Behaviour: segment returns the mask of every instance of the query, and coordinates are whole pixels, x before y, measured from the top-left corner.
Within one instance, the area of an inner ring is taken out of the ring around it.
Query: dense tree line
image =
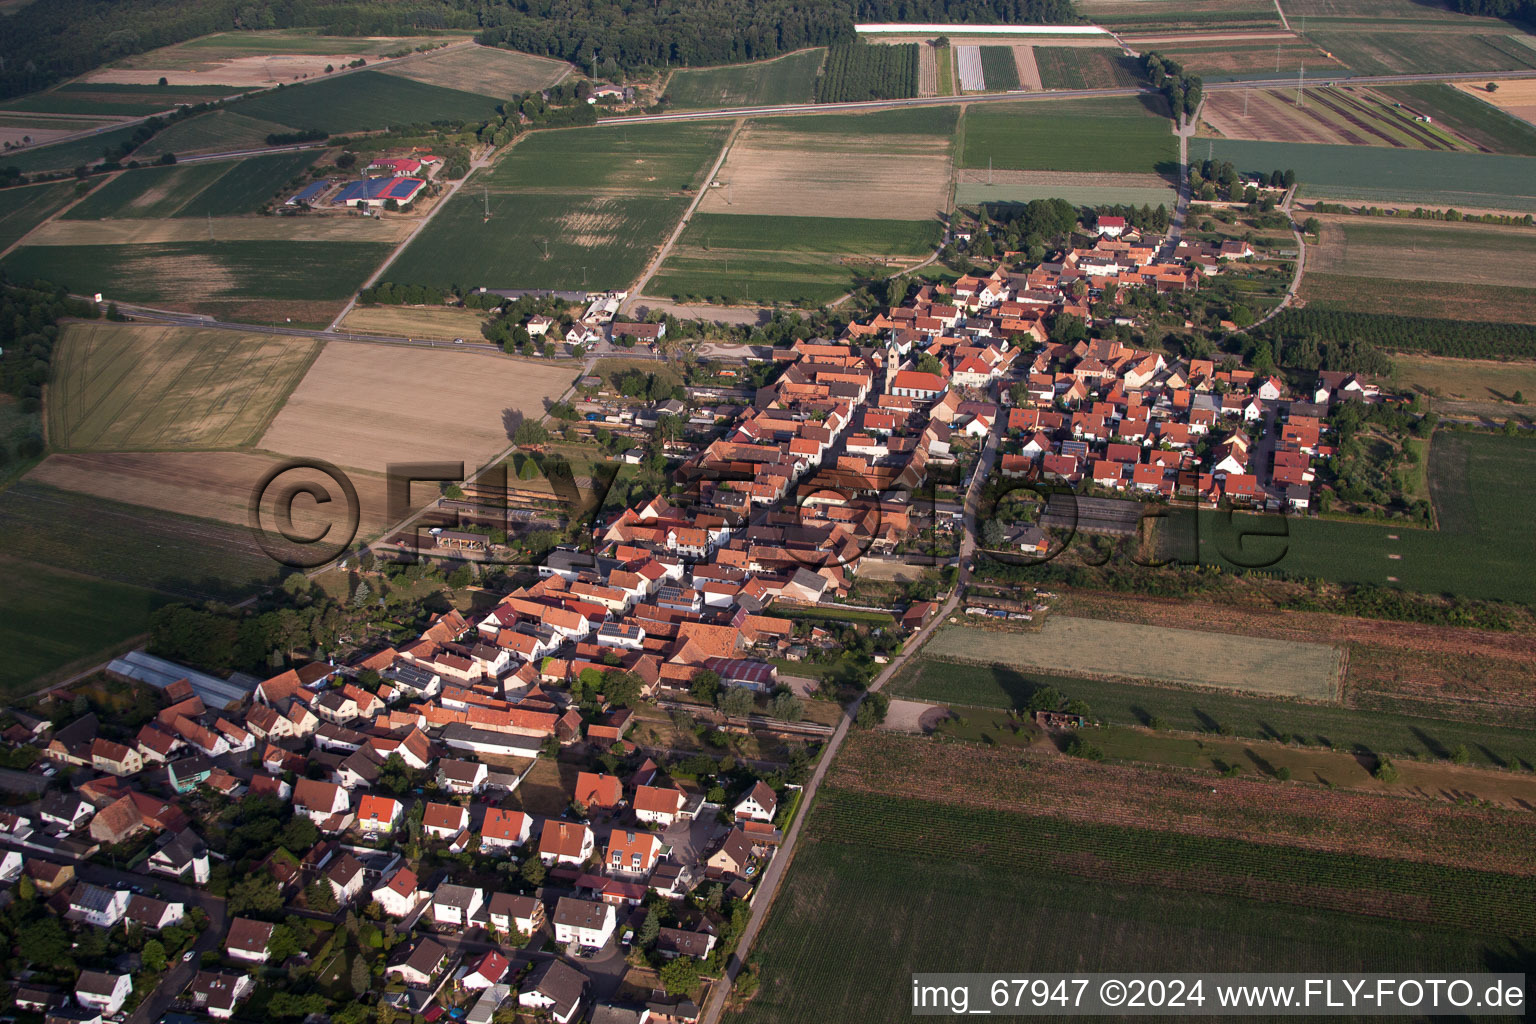
[[[1536,0],[1451,0],[1451,7],[1464,14],[1514,19],[1526,21],[1536,20]]]
[[[329,137],[328,133],[320,129],[310,128],[281,133],[271,133],[266,136],[266,143],[270,146],[292,145],[315,141],[323,141]]]
[[[1061,23],[1081,21],[1068,0],[713,0],[660,0],[644,6],[603,0],[205,0],[52,0],[29,4],[0,19],[0,98],[37,90],[123,57],[215,32],[312,26],[336,35],[412,35],[438,30],[479,30],[481,42],[570,60],[595,77],[615,77],[640,68],[721,64],[761,59],[807,47],[851,42],[855,19],[974,23]]]
[[[94,318],[98,315],[94,304],[71,298],[63,289],[44,282],[11,284],[0,274],[0,390],[18,399],[20,411],[28,418],[27,425],[11,437],[0,436],[0,466],[4,466],[13,457],[24,459],[35,458],[44,451],[44,443],[39,419],[42,389],[48,378],[52,354],[59,337],[58,319],[65,316]]]
[[[1536,356],[1536,325],[1450,320],[1308,308],[1297,310],[1288,309],[1268,325],[1274,337],[1283,338],[1288,346],[1295,340],[1310,340],[1321,347],[1355,345],[1422,352],[1437,355],[1472,358],[1527,357]],[[1351,365],[1322,368],[1354,369]],[[1303,365],[1286,360],[1286,365]]]
[[[818,102],[844,102],[868,100],[909,98],[917,95],[919,82],[919,46],[915,43],[894,45],[872,44],[857,40],[829,48],[823,71],[816,84],[816,98]]]
[[[1139,207],[1128,204],[1101,205],[1093,209],[1095,219],[1106,216],[1117,216],[1125,218],[1127,224],[1137,230],[1162,233],[1170,229],[1171,215],[1165,204],[1160,204],[1154,209],[1148,204],[1144,204]]]
[[[1144,64],[1148,77],[1155,88],[1161,91],[1167,100],[1173,117],[1177,120],[1183,115],[1192,116],[1198,108],[1203,95],[1203,80],[1198,75],[1187,75],[1181,65],[1155,51],[1150,51],[1144,55]]]

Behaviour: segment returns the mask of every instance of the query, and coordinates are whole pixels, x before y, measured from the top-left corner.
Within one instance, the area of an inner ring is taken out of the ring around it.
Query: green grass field
[[[1021,88],[1017,66],[1011,46],[980,46],[979,50],[984,80],[988,91],[996,92],[1017,90]]]
[[[365,54],[391,50],[409,44],[414,46],[424,40],[413,38],[382,41],[378,38],[322,35],[317,29],[297,28],[276,30],[223,32],[195,38],[170,49],[194,51],[202,58],[208,60],[249,55],[278,54]],[[457,34],[446,33],[434,42],[451,41]],[[152,50],[147,66],[158,66],[154,61],[155,54]],[[145,57],[139,57],[135,63],[145,63]]]
[[[1151,108],[1161,100],[1130,98],[1080,101],[1036,102],[970,108],[966,113],[960,167],[1006,169],[1177,174],[1177,141],[1171,132],[1171,122]]]
[[[1357,73],[1370,75],[1406,73],[1522,71],[1536,67],[1536,50],[1525,46],[1506,33],[1475,34],[1471,33],[1334,30],[1308,31],[1307,37]]]
[[[724,142],[725,129],[713,124],[643,124],[533,132],[523,138],[486,173],[482,173],[473,184],[522,191],[544,189],[552,191],[607,190],[632,195],[669,195],[702,185],[701,179]]]
[[[646,288],[651,295],[707,298],[728,303],[780,301],[813,304],[828,302],[874,276],[886,276],[892,260],[926,257],[936,248],[943,229],[937,221],[923,222],[720,214],[695,214],[669,259]]]
[[[756,131],[780,130],[797,134],[809,133],[845,136],[889,137],[893,144],[899,144],[900,136],[927,136],[950,137],[955,133],[959,117],[959,106],[936,106],[887,110],[864,114],[821,114],[763,118],[752,123]]]
[[[9,247],[48,217],[68,203],[75,195],[75,182],[58,182],[50,184],[0,190],[0,250]]]
[[[56,450],[134,451],[224,449],[253,445],[319,353],[320,343],[311,339],[108,323],[71,324],[54,354],[48,400],[49,440]]]
[[[28,561],[9,557],[0,559],[0,567],[7,579],[7,586],[0,589],[0,640],[9,654],[0,664],[0,699],[12,699],[36,688],[35,679],[140,634],[147,629],[150,612],[169,599],[143,587],[95,579],[53,569]]]
[[[684,197],[489,193],[491,220],[484,221],[484,199],[473,187],[465,187],[385,272],[383,279],[396,283],[495,288],[573,288],[624,289],[641,274],[654,246],[661,244],[688,205]]]
[[[77,82],[0,104],[0,109],[53,114],[76,114],[116,116],[136,116],[156,113],[185,104],[190,105],[234,97],[247,90],[236,87],[213,86],[167,86]]]
[[[317,153],[313,151],[296,151],[253,157],[230,164],[222,164],[227,170],[208,186],[189,199],[175,214],[180,217],[231,216],[256,213],[269,201],[278,195],[315,161]]]
[[[1331,909],[1330,886],[1373,891],[1455,884],[1527,900],[1529,880],[1113,827],[894,799],[829,787],[821,791],[806,825],[809,841],[801,846],[753,952],[761,962],[761,988],[743,1009],[726,1018],[746,1024],[777,1024],[822,1019],[827,1006],[836,1006],[838,1021],[860,1024],[901,1020],[910,1014],[913,971],[1049,972],[1210,970],[1213,962],[1230,971],[1342,971],[1477,970],[1531,959],[1529,951],[1498,936],[1496,923],[1452,916],[1470,930],[1348,915]],[[1443,890],[1435,908],[1450,918],[1455,898]],[[1270,903],[1237,894],[1271,892]],[[1241,876],[1275,883],[1257,890]],[[1498,925],[1527,917],[1501,913]]]
[[[1425,83],[1415,85],[1378,88],[1378,92],[1433,118],[1437,122],[1490,152],[1524,156],[1536,156],[1536,127],[1450,85],[1443,83]]]
[[[385,272],[384,281],[497,288],[626,288],[642,273],[653,248],[661,244],[687,207],[689,190],[699,188],[726,135],[719,125],[665,124],[538,132],[525,137],[497,164],[468,183]]]
[[[1034,52],[1043,85],[1046,89],[1078,89],[1124,87],[1132,87],[1144,84],[1145,78],[1138,61],[1116,50],[1076,47],[1036,46]]]
[[[1536,556],[1536,537],[1524,528],[1526,512],[1536,498],[1536,438],[1439,431],[1430,449],[1429,480],[1440,529],[1431,530],[1320,519],[1236,517],[1237,527],[1248,534],[1285,527],[1288,538],[1249,538],[1243,547],[1245,561],[1288,575],[1353,584],[1374,584],[1433,594],[1446,593],[1469,598],[1531,603],[1534,597],[1526,570]],[[1204,562],[1228,564],[1237,547],[1232,528],[1220,525],[1217,513],[1201,514],[1201,555]]]
[[[332,133],[375,129],[436,121],[471,121],[487,119],[495,115],[496,100],[475,93],[439,87],[366,69],[339,77],[264,93],[235,103],[229,108],[245,116],[302,129],[315,128]]]
[[[1214,159],[1234,162],[1240,172],[1293,168],[1304,195],[1382,203],[1536,211],[1536,161],[1522,157],[1482,153],[1418,151],[1369,147],[1232,140],[1211,140]]]
[[[791,54],[774,60],[714,68],[686,69],[675,72],[667,85],[666,94],[673,108],[681,110],[813,102],[815,77],[825,56],[824,47]]]
[[[101,185],[64,215],[66,220],[95,220],[108,218],[162,219],[175,216],[178,210],[230,169],[230,165],[219,163],[200,163],[126,171]]]
[[[205,151],[223,152],[264,146],[268,134],[288,132],[287,126],[246,116],[229,110],[215,110],[174,124],[159,133],[135,153],[135,158],[143,162],[156,159],[168,152],[180,155]]]
[[[0,166],[13,167],[24,173],[53,170],[72,170],[79,166],[100,163],[103,159],[103,150],[117,147],[131,140],[138,126],[130,126],[110,129],[77,139],[0,155]]]
[[[1044,685],[1089,704],[1094,715],[1112,724],[1147,725],[1156,717],[1174,730],[1283,741],[1294,737],[1306,745],[1385,753],[1408,758],[1422,756],[1444,758],[1459,745],[1465,745],[1476,763],[1494,766],[1536,767],[1536,715],[1511,713],[1499,725],[1424,717],[1375,708],[1355,708],[1277,698],[1269,699],[1210,690],[1155,686],[1018,670],[1007,667],[963,664],[925,656],[915,660],[897,676],[890,689],[891,695],[941,703],[1005,709],[1026,709],[1031,695]]]
[[[198,299],[270,299],[302,302],[346,299],[393,248],[387,243],[236,241],[232,242],[176,242],[112,246],[26,246],[15,251],[3,262],[8,274],[20,279],[43,278],[66,286],[78,293],[102,292],[112,298],[130,302],[174,304],[181,308],[196,304]]]
[[[975,182],[960,182],[955,187],[955,202],[957,206],[975,206],[983,203],[998,204],[1024,204],[1037,199],[1060,198],[1079,206],[1094,206],[1123,204],[1156,206],[1163,205],[1172,210],[1177,198],[1177,191],[1169,185],[1161,188],[1076,185],[1064,177],[1059,184],[988,184]]]

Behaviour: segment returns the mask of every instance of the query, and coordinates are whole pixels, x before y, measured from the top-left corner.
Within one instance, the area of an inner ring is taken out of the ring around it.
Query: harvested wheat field
[[[480,330],[488,315],[482,311],[441,307],[424,308],[389,306],[355,307],[342,322],[341,329],[349,332],[413,338],[482,340]]]
[[[28,481],[162,511],[246,526],[254,488],[271,472],[288,461],[280,456],[248,452],[160,452],[152,453],[55,453],[28,474]],[[342,509],[340,489],[323,475],[310,470],[295,470],[281,476],[281,485],[316,482],[339,503],[322,507],[304,497],[294,501],[294,526],[299,530],[315,529],[333,521],[331,514]],[[375,536],[384,529],[386,509],[385,479],[380,475],[348,474],[359,495],[360,535]]]
[[[170,86],[211,84],[255,88],[326,75],[327,66],[338,69],[360,57],[375,66],[385,53],[444,43],[443,37],[326,37],[302,30],[279,30],[266,32],[239,31],[216,34],[126,57],[112,66],[88,74],[83,81],[124,84],[156,84],[162,76]]]
[[[1454,87],[1529,123],[1536,124],[1536,79],[1525,79],[1505,80],[1495,80],[1498,86],[1497,92],[1489,93],[1485,84],[1455,83]]]
[[[852,134],[833,143],[826,134],[794,132],[792,125],[769,127],[750,125],[739,133],[717,178],[723,186],[710,189],[699,206],[700,212],[818,217],[927,220],[947,209],[951,164],[948,139],[919,136],[895,137]]]
[[[427,84],[501,98],[548,87],[565,78],[574,69],[563,61],[484,46],[475,45],[448,49],[383,68],[384,72]]]
[[[1329,645],[1265,639],[1246,636],[1052,615],[1038,633],[1005,633],[962,626],[941,630],[924,648],[925,655],[961,661],[1001,664],[1025,669],[1211,687],[1255,693],[1332,700],[1337,698],[1341,651]]]
[[[1026,90],[1038,91],[1044,88],[1033,46],[1028,44],[1013,44],[1012,47],[1021,85]]]
[[[343,467],[383,473],[390,463],[463,460],[469,469],[507,448],[511,432],[524,415],[541,416],[547,402],[566,392],[576,369],[556,364],[480,353],[330,341],[261,440],[261,448],[290,455],[322,458]]]

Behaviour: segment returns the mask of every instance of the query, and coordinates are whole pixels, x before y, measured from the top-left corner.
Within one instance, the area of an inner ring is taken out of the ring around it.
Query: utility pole
[[[1298,78],[1298,83],[1296,105],[1299,107],[1304,105],[1304,63],[1299,67]]]
[[[987,183],[990,187],[992,183],[992,159],[989,155],[988,166],[988,172]]]
[[[1244,100],[1243,117],[1246,118],[1248,111],[1248,104],[1252,89],[1244,89]]]
[[[488,199],[488,189],[483,186],[482,189],[484,204],[484,218],[487,222],[491,216]]]
[[[1281,64],[1281,44],[1277,42],[1276,57],[1276,65],[1275,70],[1277,74],[1280,72]]]
[[[211,222],[211,211],[209,211],[208,216],[207,223],[209,239],[210,243],[214,241],[214,237]]]

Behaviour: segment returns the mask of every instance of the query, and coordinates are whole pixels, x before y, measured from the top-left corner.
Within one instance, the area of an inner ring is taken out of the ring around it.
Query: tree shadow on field
[[[1276,766],[1251,748],[1245,747],[1243,753],[1255,766],[1260,772],[1274,778],[1277,774]]]
[[[1198,708],[1193,708],[1193,713],[1200,725],[1203,731],[1220,734],[1222,730],[1220,723],[1210,715]]]
[[[1143,726],[1150,728],[1154,717],[1147,709],[1138,705],[1132,705],[1129,709],[1134,718]]]
[[[1410,730],[1415,737],[1424,744],[1433,757],[1444,759],[1450,757],[1451,753],[1445,746],[1433,737],[1418,727],[1411,727]]]
[[[502,423],[506,436],[509,441],[513,439],[518,428],[525,418],[523,413],[515,408],[508,407],[501,412]]]

